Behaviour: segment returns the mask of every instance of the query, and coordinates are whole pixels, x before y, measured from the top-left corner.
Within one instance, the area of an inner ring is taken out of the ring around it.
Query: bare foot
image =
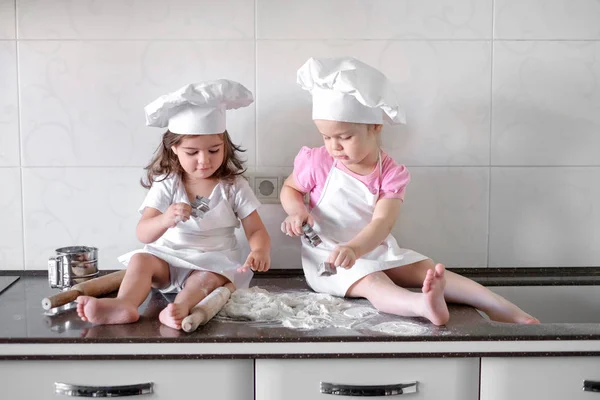
[[[161,311],[159,315],[159,319],[161,323],[175,329],[181,329],[181,324],[184,318],[189,315],[189,308],[182,304],[176,303],[170,303]]]
[[[497,298],[497,306],[492,309],[487,310],[483,310],[489,317],[493,321],[510,323],[523,324],[539,324],[540,322],[538,319],[526,313],[517,306],[506,299],[499,295],[495,294]]]
[[[449,321],[449,313],[447,305],[444,298],[444,291],[446,283],[445,276],[445,267],[441,264],[437,264],[434,270],[428,270],[423,283],[422,291],[424,295],[424,307],[423,316],[431,321],[434,325],[443,325]]]
[[[88,321],[97,324],[122,324],[135,322],[140,318],[136,307],[117,298],[105,298],[99,299],[87,296],[79,296],[77,299],[77,312],[80,318],[84,321]]]

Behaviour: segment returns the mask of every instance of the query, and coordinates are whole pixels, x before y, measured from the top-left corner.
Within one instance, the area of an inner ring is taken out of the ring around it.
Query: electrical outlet
[[[280,183],[280,179],[276,176],[254,176],[254,187],[255,193],[257,197],[262,203],[267,204],[279,203],[279,193],[281,188]]]

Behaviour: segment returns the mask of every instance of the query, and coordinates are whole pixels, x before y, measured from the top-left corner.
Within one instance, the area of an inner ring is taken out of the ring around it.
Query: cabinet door
[[[87,393],[89,398],[94,392],[96,397],[113,397],[117,390],[137,398],[162,399],[173,399],[250,400],[254,399],[253,368],[253,360],[163,360],[73,361],[26,361],[0,361],[1,398],[8,400],[26,400],[66,399],[70,397],[67,392],[78,393],[80,397]],[[149,385],[135,386],[135,385],[151,383],[153,394],[137,397],[135,393],[143,393],[149,389]],[[56,383],[66,384],[58,387],[62,394],[56,394]]]
[[[332,359],[290,360],[256,360],[255,366],[256,382],[256,400],[299,400],[349,398],[345,396],[397,396],[405,393],[409,399],[448,400],[477,400],[479,393],[479,358],[448,358],[446,359]]]
[[[554,357],[516,358],[482,358],[481,369],[481,400],[530,400],[534,399],[555,400],[591,400],[595,398],[600,399],[600,393],[593,393],[581,390],[586,379],[592,387],[594,382],[600,382],[600,357]],[[600,391],[600,383],[595,387]]]

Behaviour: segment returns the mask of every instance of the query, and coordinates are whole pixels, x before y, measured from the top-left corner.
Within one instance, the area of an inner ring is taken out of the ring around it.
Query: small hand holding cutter
[[[316,247],[323,242],[308,223],[303,223],[302,229],[306,238],[311,246]],[[332,263],[326,262],[321,262],[317,268],[317,272],[319,276],[327,276],[336,275],[337,271],[336,267]]]
[[[209,204],[210,200],[206,197],[196,196],[195,200],[191,202],[192,211],[191,212],[192,217],[197,218],[203,218],[205,213],[209,211],[210,209]]]

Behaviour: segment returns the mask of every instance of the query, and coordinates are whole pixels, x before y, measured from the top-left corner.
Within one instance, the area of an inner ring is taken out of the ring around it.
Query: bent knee
[[[389,277],[385,273],[381,271],[377,271],[369,274],[365,276],[356,282],[347,290],[346,295],[348,297],[360,297],[369,299],[374,296],[377,291],[377,286],[386,281],[390,281]]]
[[[133,255],[132,255],[128,264],[128,269],[130,265],[134,267],[141,264],[142,265],[152,263],[159,259],[157,257],[151,254],[147,253],[137,253]]]
[[[210,290],[213,290],[229,282],[227,278],[219,274],[208,271],[195,270],[191,272],[186,281],[190,279],[196,280],[201,283],[202,286]]]
[[[375,286],[383,282],[389,282],[389,279],[386,274],[382,271],[377,271],[372,273],[371,273],[362,278],[361,279],[358,283],[362,284],[364,286]]]
[[[147,253],[135,253],[131,258],[127,266],[128,271],[144,273],[150,273],[156,275],[168,271],[168,264],[163,260],[151,254]]]

